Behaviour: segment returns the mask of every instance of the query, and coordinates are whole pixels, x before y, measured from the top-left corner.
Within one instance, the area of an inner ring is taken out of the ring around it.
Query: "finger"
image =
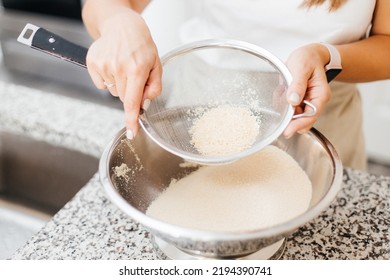
[[[162,68],[161,64],[159,60],[157,60],[155,66],[151,71],[148,78],[144,91],[142,106],[143,110],[147,110],[150,104],[150,101],[160,95],[162,90]]]
[[[287,100],[291,105],[296,106],[302,103],[306,94],[308,84],[310,80],[313,73],[312,67],[309,67],[298,60],[297,62],[297,55],[291,56],[288,60],[287,65],[292,75],[293,79],[287,90]]]
[[[107,88],[104,84],[104,80],[101,73],[102,66],[98,65],[98,60],[94,58],[94,55],[93,44],[88,51],[87,54],[86,60],[87,70],[94,84],[97,88],[103,90]]]
[[[302,117],[295,119],[292,120],[284,131],[283,134],[286,139],[290,138],[296,133],[304,133],[311,129],[311,128],[317,120],[318,116],[316,114],[315,116],[309,117]],[[309,106],[305,106],[305,108],[303,111],[301,110],[295,113],[298,114],[303,113],[307,113],[311,110],[312,110]]]
[[[118,94],[117,89],[115,84],[113,84],[113,85],[107,88],[107,89],[111,94],[112,96],[117,97],[118,97]]]
[[[104,84],[104,80],[100,74],[93,68],[89,67],[88,69],[87,67],[90,76],[94,84],[97,88],[102,90],[106,89],[106,86]]]
[[[116,82],[115,78],[111,75],[109,76],[111,77],[105,76],[103,77],[104,81],[104,85],[105,85],[107,90],[114,96],[116,97],[118,96]]]
[[[295,114],[299,114],[303,113],[308,110],[308,106],[305,106],[303,110],[299,105],[302,104],[306,94],[308,83],[309,77],[302,75],[293,80],[289,87],[287,91],[287,99],[289,103],[295,107]],[[293,119],[286,128],[283,133],[283,134],[287,139],[292,137],[293,134],[299,131],[302,131],[309,128],[313,125],[315,121],[315,116],[311,117],[302,117],[297,119]]]
[[[287,91],[287,100],[291,105],[296,106],[300,104],[304,99],[306,93],[309,77],[304,76],[300,76],[300,77],[293,79],[293,80]]]
[[[287,89],[285,85],[281,84],[277,85],[279,86],[276,86],[272,94],[272,100],[273,108],[279,108],[280,106],[280,102],[281,98],[284,98],[288,95],[286,95]]]
[[[119,74],[115,74],[115,78],[116,92],[117,95],[116,95],[124,104],[125,99],[126,89],[127,79],[126,75],[121,74],[123,73],[117,73]]]
[[[127,132],[126,136],[130,139],[134,138],[138,132],[138,117],[140,112],[141,104],[142,99],[146,82],[148,78],[148,73],[139,73],[140,69],[137,74],[135,73],[128,75],[125,94],[124,101],[123,100],[125,115],[125,121]]]
[[[304,133],[308,131],[314,124],[317,120],[325,106],[325,105],[328,100],[330,96],[330,89],[328,85],[317,88],[316,93],[312,90],[307,92],[308,100],[316,109],[315,116],[305,117],[298,117],[295,119],[293,119],[283,133],[286,138],[290,138],[295,132]],[[306,113],[313,113],[313,108],[307,105],[302,104],[303,110],[301,106],[296,107],[295,115]],[[313,98],[310,98],[311,95],[317,96]]]
[[[108,89],[112,96],[117,97],[119,97],[118,90],[117,92],[117,88],[115,85],[110,89]]]
[[[90,48],[87,54],[86,61],[87,65],[87,69],[90,75],[93,82],[97,88],[104,90],[108,90],[112,95],[117,96],[117,91],[115,85],[115,79],[112,73],[112,65],[99,57],[96,53],[95,43]]]

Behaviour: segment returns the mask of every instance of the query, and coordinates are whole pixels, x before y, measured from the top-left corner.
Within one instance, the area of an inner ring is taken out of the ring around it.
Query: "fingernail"
[[[149,107],[150,106],[151,100],[149,99],[145,99],[143,103],[142,109],[146,111]]]
[[[289,96],[289,101],[293,104],[299,104],[300,100],[300,96],[295,92],[292,92]]]
[[[134,135],[131,129],[128,129],[126,132],[126,137],[130,140],[132,140],[134,137]]]

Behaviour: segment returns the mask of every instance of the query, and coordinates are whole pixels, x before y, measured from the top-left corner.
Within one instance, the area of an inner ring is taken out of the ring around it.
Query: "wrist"
[[[321,63],[324,67],[329,63],[331,59],[329,50],[328,49],[323,43],[316,43],[315,46],[317,55],[319,56]]]
[[[328,82],[332,81],[342,70],[341,56],[337,48],[334,46],[330,44],[326,43],[318,43],[319,54],[323,63],[325,70]]]
[[[109,34],[113,32],[113,30],[119,30],[123,27],[128,29],[128,26],[134,26],[138,24],[137,22],[140,15],[131,9],[127,7],[113,7],[111,11],[109,17],[108,15],[102,20],[98,26],[98,30],[100,35],[107,33]]]

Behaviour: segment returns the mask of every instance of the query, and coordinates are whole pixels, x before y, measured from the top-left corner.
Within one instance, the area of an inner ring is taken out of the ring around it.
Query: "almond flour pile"
[[[190,131],[191,139],[191,143],[200,154],[207,156],[225,156],[240,152],[252,146],[258,136],[260,127],[259,126],[260,121],[248,108],[226,105],[220,105],[222,106],[215,107],[203,113],[200,117],[196,119]]]
[[[280,149],[274,146],[269,146],[259,152],[230,164],[224,165],[201,166],[198,170],[179,180],[173,180],[166,190],[148,207],[146,214],[162,221],[184,227],[210,231],[229,232],[238,232],[255,230],[270,227],[287,221],[303,213],[308,209],[312,195],[312,185],[306,174],[292,157]]]

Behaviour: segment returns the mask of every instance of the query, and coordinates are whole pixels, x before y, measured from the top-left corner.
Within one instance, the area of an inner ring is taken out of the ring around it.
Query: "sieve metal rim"
[[[294,113],[294,109],[292,105],[288,104],[287,112],[277,128],[274,132],[249,148],[237,153],[224,156],[210,156],[198,155],[177,149],[177,148],[167,142],[154,131],[144,114],[141,114],[139,118],[139,124],[148,136],[158,145],[162,148],[175,155],[192,162],[209,165],[218,164],[226,164],[255,153],[270,144],[281,135],[293,117]],[[254,44],[243,41],[230,39],[207,39],[188,43],[172,50],[161,57],[161,62],[163,66],[172,60],[180,56],[197,50],[215,48],[220,48],[238,50],[243,51],[267,61],[269,63],[282,74],[288,87],[292,81],[292,76],[286,65],[275,55],[263,48]]]

